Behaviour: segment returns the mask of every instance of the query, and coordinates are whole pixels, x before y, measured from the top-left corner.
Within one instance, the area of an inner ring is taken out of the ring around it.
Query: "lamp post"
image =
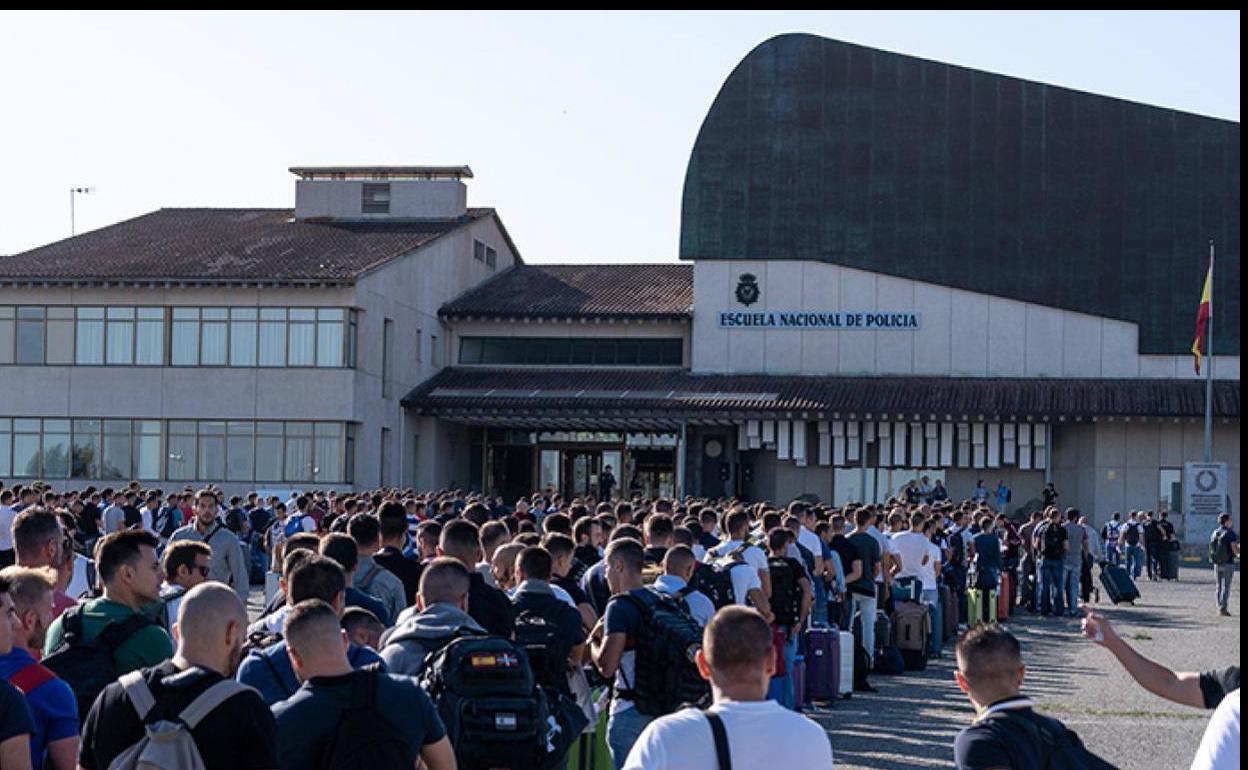
[[[94,192],[94,187],[74,187],[70,189],[71,236],[76,235],[75,220],[75,196],[81,194],[90,194]]]

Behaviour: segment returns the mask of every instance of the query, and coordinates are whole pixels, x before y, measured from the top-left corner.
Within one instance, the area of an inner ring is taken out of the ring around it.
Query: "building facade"
[[[1010,511],[1033,506],[1045,482],[1098,520],[1132,508],[1181,510],[1183,463],[1201,460],[1205,388],[1188,352],[1211,240],[1216,244],[1213,457],[1227,464],[1231,511],[1239,504],[1239,125],[803,35],[785,35],[760,44],[726,79],[697,135],[686,174],[678,264],[546,265],[522,263],[495,211],[467,208],[463,168],[300,168],[294,211],[165,210],[0,261],[0,477],[226,482],[231,487],[473,488],[512,500],[539,488],[573,496],[630,494],[883,500],[914,479],[942,479],[953,498],[969,497],[978,480],[1011,487]]]

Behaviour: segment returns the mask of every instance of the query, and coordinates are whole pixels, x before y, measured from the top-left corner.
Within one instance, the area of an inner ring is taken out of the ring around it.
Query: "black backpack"
[[[1027,752],[1037,760],[1032,764],[1044,770],[1118,770],[1115,766],[1090,752],[1075,733],[1058,721],[1030,711],[1012,709],[991,714],[988,719],[999,724],[1011,733],[1028,737],[1031,743]]]
[[[1128,522],[1126,526],[1126,541],[1128,545],[1134,546],[1139,544],[1140,538],[1140,529],[1137,522]]]
[[[709,683],[701,676],[696,663],[696,655],[702,644],[702,629],[694,618],[682,609],[676,600],[651,588],[618,595],[614,600],[630,601],[640,610],[642,621],[635,643],[634,681],[617,695],[632,701],[639,713],[655,717],[672,713],[686,705],[708,706],[710,693]]]
[[[749,543],[744,543],[731,552],[719,564],[704,564],[697,566],[690,582],[691,587],[707,596],[717,610],[735,603],[736,599],[731,573],[733,569],[748,565],[744,560],[743,554]]]
[[[416,678],[437,706],[461,770],[542,770],[548,766],[549,708],[545,693],[536,684],[525,651],[501,636],[458,636],[427,656]]]
[[[775,623],[779,625],[791,626],[796,624],[800,618],[801,600],[800,574],[790,558],[773,556],[768,559],[771,584],[770,604],[775,617]]]
[[[377,699],[378,681],[383,674],[373,665],[354,674],[352,680],[351,704],[342,714],[337,726],[325,742],[318,767],[322,770],[405,770],[412,768],[412,747],[408,738],[387,719]]]
[[[568,660],[571,650],[563,643],[558,626],[553,622],[532,611],[526,610],[519,613],[515,620],[515,643],[524,649],[537,684],[551,691],[562,692],[568,689],[566,673]]]
[[[1061,551],[1062,533],[1061,524],[1049,522],[1044,525],[1041,533],[1042,541],[1042,555],[1046,558],[1059,558],[1063,555]]]
[[[82,605],[77,605],[66,610],[62,616],[62,643],[41,663],[67,683],[76,697],[80,723],[84,723],[92,705],[101,691],[118,678],[115,659],[116,650],[137,632],[150,625],[157,625],[153,619],[139,612],[122,620],[108,622],[95,638],[89,641],[84,640]]]
[[[133,506],[123,506],[124,524],[126,528],[134,528],[142,525],[142,516],[139,510]]]
[[[167,540],[177,530],[174,509],[166,506],[161,508],[157,513],[153,524],[154,528],[158,531],[161,537]]]
[[[964,534],[966,530],[959,530],[950,535],[949,541],[952,551],[949,564],[955,567],[962,567],[965,563],[965,555],[966,551]]]

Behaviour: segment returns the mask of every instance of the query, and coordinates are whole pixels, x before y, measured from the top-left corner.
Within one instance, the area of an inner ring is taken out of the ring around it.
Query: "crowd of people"
[[[1184,704],[1217,709],[1204,747],[1210,767],[1228,767],[1230,704],[1238,749],[1238,670],[1178,675],[1132,651],[1103,616],[1088,610],[1092,565],[1126,563],[1162,577],[1165,546],[1175,535],[1165,515],[1132,512],[1097,531],[1077,509],[1059,510],[1051,486],[1043,494],[1049,505],[1019,524],[999,510],[1010,497],[1005,484],[956,504],[926,479],[884,504],[746,503],[735,500],[570,500],[540,492],[511,504],[471,493],[402,490],[225,497],[220,490],[83,489],[58,492],[38,483],[0,491],[0,673],[0,764],[5,770],[180,766],[193,753],[208,768],[501,768],[558,770],[760,767],[775,762],[803,768],[832,767],[832,737],[807,715],[848,691],[873,692],[868,676],[924,667],[956,638],[957,680],[978,712],[954,748],[959,768],[1043,767],[1054,752],[1096,768],[1098,760],[1060,722],[1038,715],[1021,691],[1025,671],[1017,639],[999,623],[1021,607],[1042,616],[1084,614],[1084,633],[1111,651],[1146,689]],[[1239,542],[1226,516],[1211,541],[1223,613]],[[829,629],[850,676],[843,681],[813,658]]]

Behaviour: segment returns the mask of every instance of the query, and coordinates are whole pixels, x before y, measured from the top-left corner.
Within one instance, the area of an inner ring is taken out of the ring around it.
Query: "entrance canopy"
[[[552,368],[510,369],[451,367],[412,391],[403,400],[403,405],[415,413],[473,425],[551,430],[667,431],[686,425],[729,425],[748,419],[831,420],[982,421],[1082,422],[1108,418],[1192,418],[1204,415],[1204,383],[1198,380],[887,377],[823,377],[764,375],[696,375],[684,370],[564,370]],[[1219,419],[1240,417],[1238,381],[1219,381],[1214,383],[1214,413]]]

